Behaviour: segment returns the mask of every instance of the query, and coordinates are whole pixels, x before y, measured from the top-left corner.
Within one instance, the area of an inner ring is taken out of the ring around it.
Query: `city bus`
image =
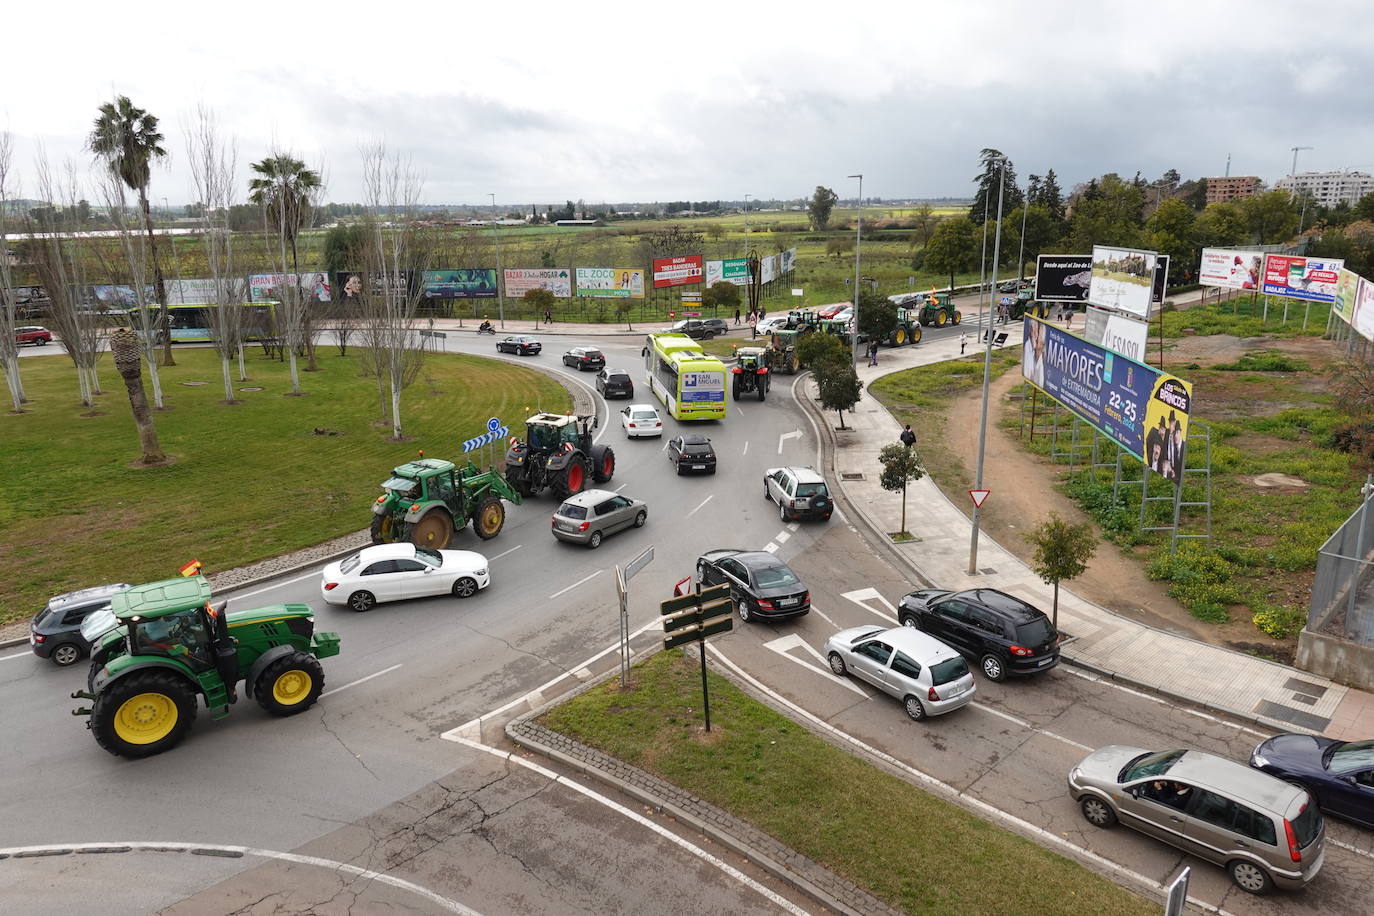
[[[701,420],[724,419],[726,415],[726,370],[721,360],[703,353],[698,342],[682,333],[648,334],[643,352],[645,361],[646,381],[652,391],[663,403],[673,417],[680,420]]]
[[[173,343],[213,341],[214,324],[211,312],[219,306],[212,304],[170,304],[168,308],[170,315],[170,334]],[[242,322],[243,340],[255,340],[275,336],[275,303],[245,303],[239,306],[243,311]],[[161,306],[149,305],[144,307],[149,310],[149,326],[157,330],[159,344],[163,342],[161,338]],[[141,326],[138,314],[138,306],[128,309],[129,320],[136,328]]]

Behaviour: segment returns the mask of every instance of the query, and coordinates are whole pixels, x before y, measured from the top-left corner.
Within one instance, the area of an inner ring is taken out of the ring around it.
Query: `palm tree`
[[[138,464],[149,467],[167,463],[167,457],[160,447],[152,412],[149,407],[141,376],[141,348],[136,334],[129,329],[119,328],[109,334],[110,347],[116,368],[126,385],[133,415],[138,433],[142,454]]]
[[[287,152],[279,152],[249,166],[259,176],[249,180],[250,201],[262,207],[273,219],[283,247],[289,247],[291,271],[299,284],[297,237],[317,193],[322,188],[322,179],[318,172],[307,168],[305,163]],[[305,330],[304,336],[309,370],[316,368],[312,335],[309,329],[312,317],[309,313],[310,303],[304,301],[298,305]],[[289,294],[299,296],[298,288]]]
[[[165,158],[168,154],[161,144],[165,138],[158,130],[158,119],[132,104],[127,96],[119,95],[114,101],[101,105],[87,144],[91,152],[104,161],[117,179],[132,190],[137,192],[152,255],[156,298],[162,312],[164,344],[163,365],[173,365],[165,285],[160,266],[147,193],[153,161]]]

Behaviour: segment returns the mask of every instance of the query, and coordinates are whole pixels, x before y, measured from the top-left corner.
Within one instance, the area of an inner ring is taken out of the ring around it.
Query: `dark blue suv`
[[[88,655],[92,645],[82,636],[81,626],[88,616],[97,611],[110,609],[113,595],[130,587],[127,582],[84,589],[51,598],[43,610],[34,617],[31,623],[30,643],[33,651],[38,657],[50,659],[59,666],[69,666]]]

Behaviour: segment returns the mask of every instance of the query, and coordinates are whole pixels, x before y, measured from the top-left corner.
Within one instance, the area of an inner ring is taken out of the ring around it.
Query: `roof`
[[[85,588],[50,598],[47,605],[48,609],[56,609],[71,605],[81,604],[90,601],[104,600],[109,598],[113,595],[130,587],[128,583],[119,583]]]
[[[781,469],[787,471],[801,483],[825,483],[823,476],[809,466],[789,466]],[[780,469],[775,468],[770,470],[768,474]]]
[[[693,444],[710,444],[711,440],[707,437],[697,434],[688,434],[681,437],[682,441],[684,445]]]
[[[1229,797],[1241,799],[1253,805],[1266,807],[1271,812],[1284,815],[1305,791],[1245,764],[1201,751],[1188,750],[1168,769],[1166,776],[1182,779]]]
[[[923,663],[935,662],[954,657],[958,652],[935,637],[914,628],[902,626],[889,629],[872,635],[880,636],[885,643]]]
[[[402,559],[413,558],[416,552],[415,545],[409,542],[397,542],[393,543],[373,545],[362,548],[360,555],[363,559],[369,562],[382,559]]]
[[[1005,614],[1016,620],[1021,621],[1045,616],[1041,610],[1021,599],[996,589],[972,589],[957,593],[954,597],[965,597],[992,610]]]
[[[211,596],[211,588],[203,575],[181,577],[135,586],[114,595],[111,602],[111,608],[117,619],[126,620],[135,616],[158,616],[207,603]]]
[[[618,495],[611,491],[596,489],[586,489],[565,499],[563,503],[579,506],[589,507],[603,500],[611,498]]]
[[[540,413],[527,418],[527,423],[560,427],[569,425],[575,422],[577,418],[575,416],[546,413]]]
[[[454,466],[452,462],[442,459],[420,458],[397,467],[393,469],[393,475],[408,478],[416,478],[439,471],[451,470]]]

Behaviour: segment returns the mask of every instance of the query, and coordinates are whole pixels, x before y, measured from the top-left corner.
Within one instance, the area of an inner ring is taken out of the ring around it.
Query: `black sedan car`
[[[572,348],[562,356],[563,364],[581,371],[591,369],[600,369],[606,366],[605,358],[600,350],[593,348]]]
[[[630,375],[626,370],[613,368],[603,368],[598,374],[595,381],[596,388],[606,398],[617,396],[632,398],[634,393],[634,387]]]
[[[1044,612],[1017,598],[995,589],[974,589],[958,592],[939,589],[920,589],[902,598],[899,603],[899,619],[901,623],[927,632],[976,661],[985,676],[994,681],[1001,681],[1009,675],[1029,675],[1050,669],[1059,662],[1059,635]]]
[[[685,334],[695,340],[709,340],[723,332],[709,324],[707,320],[693,318],[679,321],[675,323],[669,328],[669,332]]]
[[[697,560],[697,576],[703,588],[724,583],[729,585],[733,602],[741,620],[746,623],[759,619],[783,619],[807,614],[810,609],[809,592],[792,570],[773,554],[765,551],[747,551],[739,549],[718,549],[706,553]]]
[[[498,341],[496,345],[497,352],[506,352],[519,355],[538,355],[542,349],[542,344],[535,338],[528,336],[510,336]]]
[[[687,473],[699,473],[712,474],[716,472],[717,458],[709,438],[698,435],[687,435],[671,438],[666,448],[667,458],[675,465],[678,476]]]
[[[1326,813],[1374,830],[1374,740],[1345,742],[1325,737],[1291,733],[1278,735],[1259,744],[1251,754],[1250,766],[1289,782],[1300,784],[1317,800],[1318,806]]]

